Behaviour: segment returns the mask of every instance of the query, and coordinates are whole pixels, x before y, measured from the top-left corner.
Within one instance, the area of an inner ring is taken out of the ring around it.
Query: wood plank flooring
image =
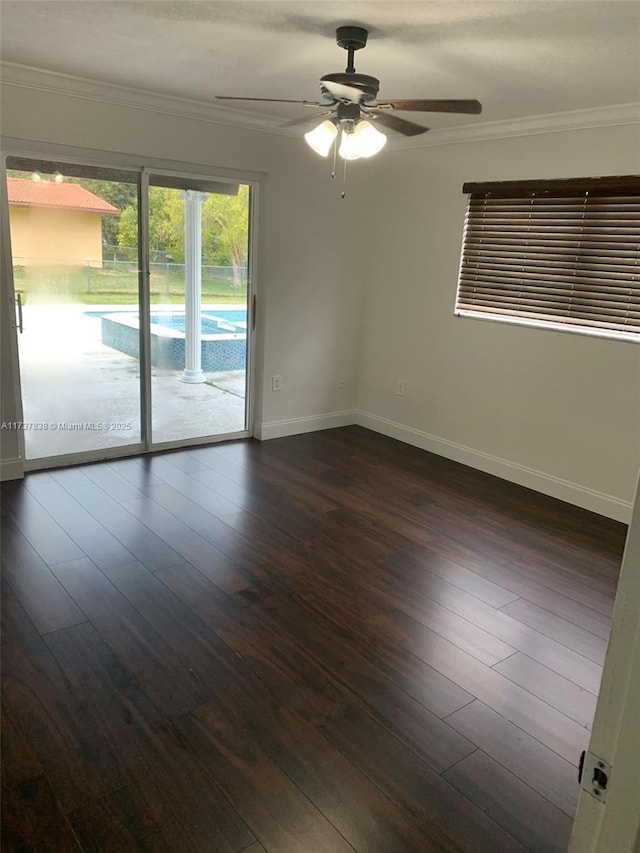
[[[576,766],[593,718],[626,530],[624,526],[354,426],[266,442],[244,441],[35,474],[4,486],[2,499],[3,615],[3,851],[156,851],[176,853],[545,853],[566,850],[578,791]]]

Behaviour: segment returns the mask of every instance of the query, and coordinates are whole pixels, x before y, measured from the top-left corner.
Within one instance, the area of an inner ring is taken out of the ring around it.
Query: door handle
[[[252,299],[252,324],[251,326],[253,332],[256,328],[257,316],[257,298],[256,294],[253,294]]]
[[[18,310],[18,322],[17,327],[20,334],[24,333],[23,332],[23,321],[22,300],[21,295],[22,294],[18,293],[15,298]]]

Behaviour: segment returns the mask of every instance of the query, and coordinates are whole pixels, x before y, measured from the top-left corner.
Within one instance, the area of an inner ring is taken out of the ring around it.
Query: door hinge
[[[611,764],[584,750],[580,756],[578,780],[582,789],[589,793],[596,799],[603,803],[606,802],[608,787],[612,770]]]

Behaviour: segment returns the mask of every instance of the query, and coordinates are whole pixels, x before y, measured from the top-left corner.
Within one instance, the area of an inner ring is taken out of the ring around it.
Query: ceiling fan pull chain
[[[347,160],[345,157],[344,161],[343,178],[343,189],[341,193],[341,197],[343,200],[346,196],[346,191],[347,169]]]

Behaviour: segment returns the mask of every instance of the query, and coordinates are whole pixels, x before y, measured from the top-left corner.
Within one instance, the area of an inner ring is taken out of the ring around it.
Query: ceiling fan
[[[377,99],[380,83],[377,78],[357,73],[354,64],[354,53],[367,45],[368,30],[357,26],[340,26],[336,32],[337,44],[348,52],[347,66],[344,72],[326,74],[320,78],[321,100],[317,101],[288,99],[216,96],[220,100],[234,100],[285,103],[296,103],[324,111],[314,116],[330,116],[317,127],[305,135],[307,142],[319,154],[327,156],[340,131],[341,132],[340,155],[346,160],[368,157],[378,152],[386,142],[386,137],[375,128],[369,119],[381,126],[407,136],[413,136],[427,132],[428,128],[393,114],[393,111],[436,112],[480,114],[483,106],[476,100]],[[287,122],[282,126],[289,126],[309,121],[308,115]]]

